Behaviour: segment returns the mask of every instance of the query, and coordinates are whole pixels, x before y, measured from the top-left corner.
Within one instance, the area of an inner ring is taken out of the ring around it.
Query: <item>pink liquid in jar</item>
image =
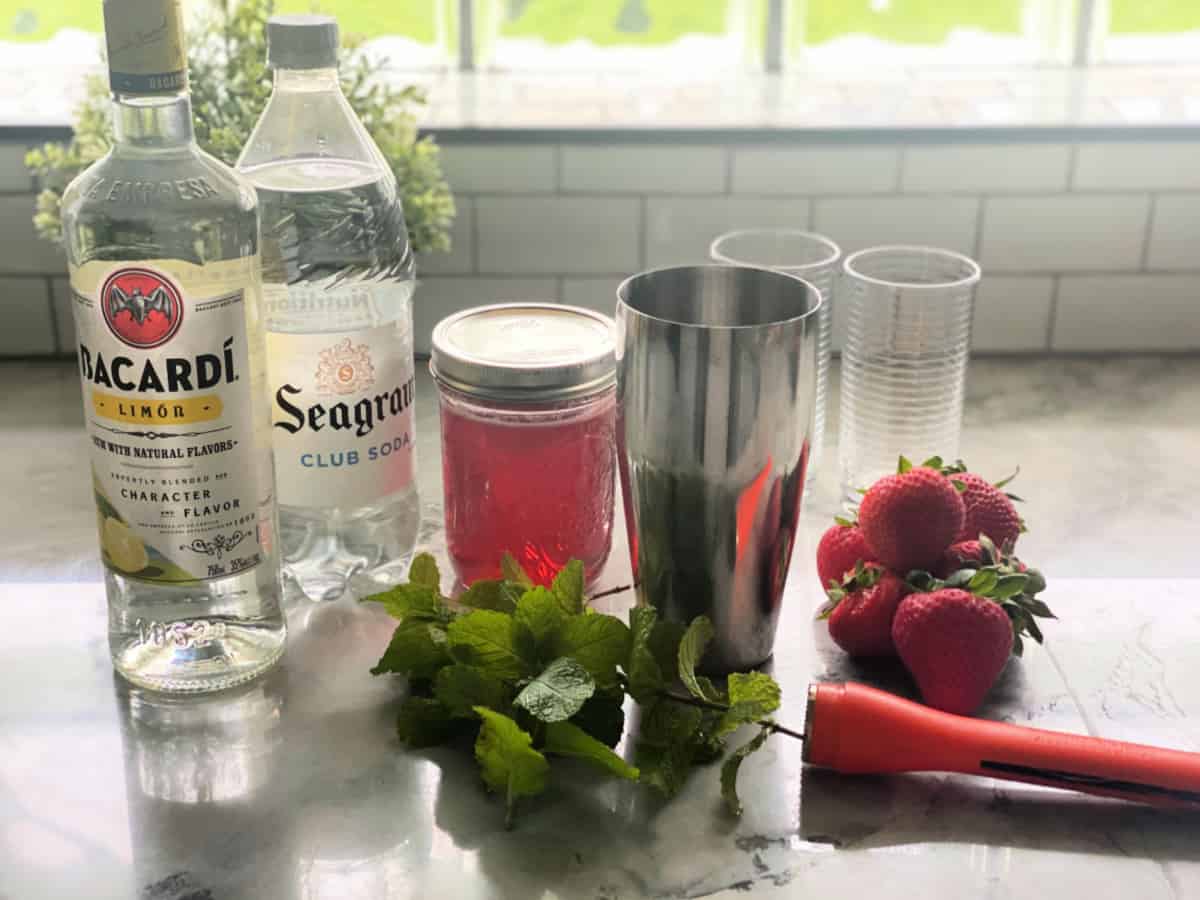
[[[573,557],[582,560],[588,582],[594,580],[608,559],[612,541],[615,454],[614,445],[615,407],[614,390],[610,387],[600,394],[580,401],[548,403],[525,409],[484,403],[442,388],[441,401],[445,525],[449,555],[463,584],[500,575],[499,562],[506,551],[518,559],[536,582],[548,586],[557,572]]]

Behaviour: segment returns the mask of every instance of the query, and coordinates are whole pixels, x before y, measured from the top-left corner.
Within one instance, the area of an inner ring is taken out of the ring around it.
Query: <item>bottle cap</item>
[[[333,68],[337,66],[339,42],[339,33],[336,19],[329,15],[306,14],[279,14],[270,17],[267,24],[267,61],[269,67],[287,69],[312,69]]]
[[[465,310],[440,321],[432,335],[431,371],[438,382],[465,394],[491,400],[519,402],[539,402],[577,399],[606,390],[615,382],[615,329],[611,318],[590,310],[544,302],[500,304]]]
[[[180,92],[187,89],[187,67],[180,0],[104,0],[103,9],[110,87],[114,93],[148,95]]]

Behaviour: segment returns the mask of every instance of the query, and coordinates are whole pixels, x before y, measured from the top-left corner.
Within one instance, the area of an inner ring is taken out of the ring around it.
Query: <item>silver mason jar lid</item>
[[[432,338],[431,372],[439,382],[460,392],[490,400],[525,402],[563,400],[582,397],[607,389],[615,380],[615,325],[610,317],[590,310],[546,302],[517,302],[477,307],[446,317],[435,327]]]

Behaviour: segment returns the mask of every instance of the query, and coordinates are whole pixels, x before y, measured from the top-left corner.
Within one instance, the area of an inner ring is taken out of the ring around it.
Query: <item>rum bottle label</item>
[[[71,270],[71,284],[78,343],[77,347],[104,565],[123,575],[148,582],[177,584],[225,577],[255,568],[265,557],[259,526],[260,507],[272,492],[268,457],[256,451],[254,385],[262,375],[255,372],[248,339],[248,316],[257,316],[256,256],[199,266],[178,260],[94,261]]]

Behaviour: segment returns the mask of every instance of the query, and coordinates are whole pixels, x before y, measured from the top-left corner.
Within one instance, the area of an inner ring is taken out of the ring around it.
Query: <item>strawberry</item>
[[[823,590],[827,590],[832,583],[839,585],[847,573],[854,569],[858,563],[871,557],[861,530],[853,524],[844,524],[840,522],[827,530],[820,539],[816,552],[816,561],[819,579]]]
[[[914,467],[901,456],[898,473],[881,478],[865,492],[858,511],[859,526],[873,557],[894,571],[905,573],[913,569],[931,569],[963,528],[965,516],[963,500],[950,480],[933,467]]]
[[[978,540],[960,541],[951,545],[943,554],[941,559],[932,572],[940,578],[944,578],[961,569],[968,568],[977,568],[985,564],[983,547]]]
[[[957,541],[975,541],[982,533],[990,537],[997,546],[1011,553],[1023,528],[1022,520],[1009,496],[998,486],[992,484],[982,477],[970,472],[949,474],[951,481],[963,485],[962,497],[965,511],[964,523],[957,536]]]
[[[892,635],[893,615],[909,588],[903,580],[874,562],[859,562],[839,585],[829,590],[830,602],[820,616],[828,619],[830,637],[844,650],[852,656],[895,656]]]
[[[892,636],[897,653],[915,680],[926,704],[948,712],[966,715],[976,710],[1004,668],[1013,648],[1014,637],[1012,620],[998,602],[957,588],[941,588],[931,592],[909,594],[899,605],[892,624]]]

